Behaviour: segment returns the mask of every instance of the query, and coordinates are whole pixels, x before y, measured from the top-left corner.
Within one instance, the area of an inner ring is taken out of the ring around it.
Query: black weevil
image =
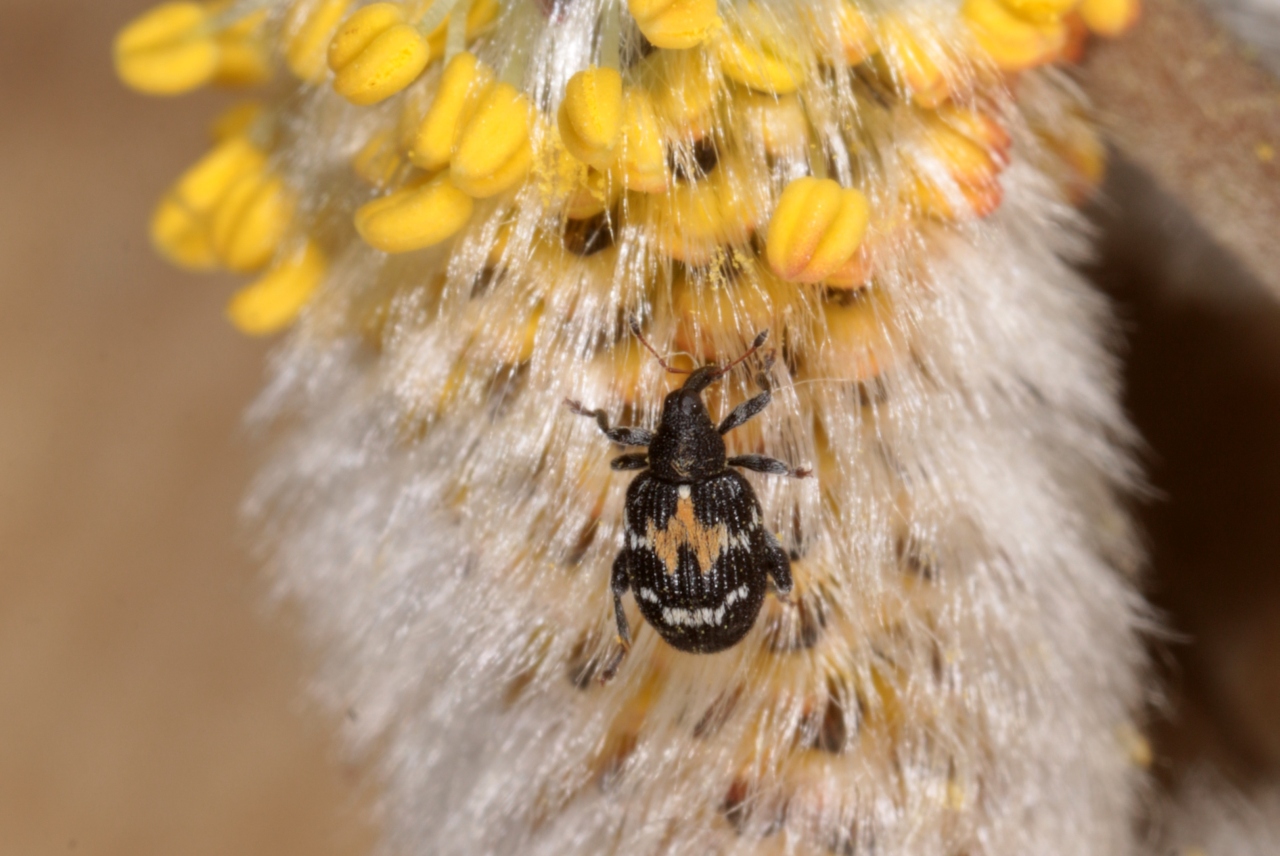
[[[670,367],[652,348],[632,321],[632,332],[668,372],[690,374],[682,386],[666,396],[657,432],[637,427],[611,427],[603,410],[589,410],[573,399],[564,403],[575,413],[593,418],[610,441],[626,446],[647,447],[647,451],[624,454],[611,461],[614,470],[644,470],[630,483],[625,502],[625,542],[614,562],[611,575],[619,648],[601,674],[605,682],[613,676],[630,646],[630,631],[620,598],[632,589],[643,616],[672,647],[687,652],[714,653],[738,643],[754,625],[771,579],[778,596],[785,597],[792,589],[789,555],[763,523],[760,505],[749,482],[733,466],[769,474],[805,477],[810,471],[793,469],[782,461],[756,454],[727,457],[723,435],[759,414],[771,401],[769,389],[737,406],[718,426],[713,423],[702,399],[702,391],[758,350],[768,337],[768,330],[761,332],[743,355],[726,366],[706,365],[690,372]]]

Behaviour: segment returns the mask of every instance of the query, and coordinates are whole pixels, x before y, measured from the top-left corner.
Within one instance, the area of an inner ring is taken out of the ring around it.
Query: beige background
[[[331,726],[303,700],[306,669],[286,619],[263,613],[261,584],[237,542],[235,508],[253,467],[253,451],[238,433],[239,414],[259,386],[266,346],[235,335],[219,314],[235,281],[180,273],[153,257],[143,231],[154,198],[206,148],[205,128],[224,97],[207,93],[165,102],[129,94],[114,81],[109,64],[110,35],[147,0],[0,0],[0,856],[59,854],[353,854],[367,852],[373,839],[353,771],[341,765]],[[1280,524],[1280,308],[1259,298],[1219,306],[1221,263],[1201,260],[1208,290],[1176,296],[1141,284],[1168,273],[1149,260],[1168,258],[1168,232],[1153,231],[1137,243],[1125,236],[1109,252],[1112,289],[1122,298],[1133,343],[1133,407],[1153,446],[1146,457],[1165,496],[1145,508],[1156,560],[1151,588],[1176,625],[1202,642],[1166,645],[1163,661],[1189,716],[1163,731],[1164,745],[1182,759],[1209,750],[1248,775],[1274,773],[1280,760]],[[1112,204],[1107,210],[1125,221],[1134,213]]]
[[[330,726],[304,701],[304,667],[286,622],[264,613],[260,585],[237,540],[236,507],[252,468],[251,449],[238,433],[239,414],[260,383],[265,346],[236,335],[220,317],[234,280],[184,274],[153,257],[144,228],[153,201],[175,175],[204,151],[207,122],[224,98],[207,94],[164,102],[126,93],[111,76],[110,35],[146,4],[146,0],[0,0],[0,856],[59,854],[350,854],[367,852],[371,841],[350,771],[343,772]]]

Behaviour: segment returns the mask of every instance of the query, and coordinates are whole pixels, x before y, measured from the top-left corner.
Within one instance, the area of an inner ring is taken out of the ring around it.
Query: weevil
[[[725,366],[706,365],[691,371],[673,368],[651,347],[633,321],[632,332],[667,372],[689,374],[682,386],[666,396],[657,430],[611,425],[603,410],[592,410],[571,399],[564,402],[574,413],[593,418],[608,439],[625,447],[647,447],[645,451],[622,454],[611,461],[613,470],[641,470],[628,487],[625,504],[624,543],[612,566],[611,581],[618,647],[601,672],[602,681],[611,680],[631,646],[631,634],[621,597],[633,591],[642,616],[671,647],[687,652],[711,654],[739,643],[755,623],[770,584],[781,599],[792,590],[789,555],[763,521],[761,508],[750,483],[736,468],[803,479],[811,473],[758,453],[728,457],[723,436],[765,410],[772,395],[762,378],[763,392],[738,405],[716,426],[702,399],[703,391],[757,351],[768,338],[768,329],[759,333],[747,351]]]

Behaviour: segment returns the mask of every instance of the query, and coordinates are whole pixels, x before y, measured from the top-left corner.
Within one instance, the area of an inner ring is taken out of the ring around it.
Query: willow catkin
[[[1133,20],[1133,4],[1044,0],[879,3],[705,0],[345,2],[168,3],[125,30],[116,46],[121,77],[142,90],[168,93],[227,77],[226,64],[279,69],[255,106],[238,108],[218,123],[216,147],[164,196],[151,227],[158,249],[179,264],[257,274],[229,305],[230,320],[252,334],[291,327],[254,415],[287,426],[249,501],[279,593],[300,603],[325,657],[319,692],[346,716],[353,745],[378,754],[388,843],[398,853],[808,853],[978,856],[1130,853],[1146,750],[1136,722],[1143,697],[1142,604],[1133,587],[1138,554],[1119,496],[1134,483],[1130,431],[1117,405],[1107,306],[1070,267],[1088,252],[1075,204],[1099,181],[1103,154],[1080,96],[1053,64],[1076,54],[1089,22],[1111,33]],[[657,349],[686,366],[728,360],[768,327],[774,350],[708,392],[716,415],[769,384],[775,404],[729,438],[731,453],[760,452],[815,470],[808,481],[749,475],[794,568],[793,604],[770,598],[748,638],[720,655],[679,654],[660,641],[627,600],[636,645],[611,684],[596,680],[613,644],[609,566],[620,544],[626,474],[610,472],[608,443],[560,404],[570,397],[626,423],[652,426],[672,379],[627,331],[634,317]]]

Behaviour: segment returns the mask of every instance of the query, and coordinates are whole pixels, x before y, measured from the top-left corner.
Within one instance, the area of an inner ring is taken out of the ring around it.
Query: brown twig
[[[1084,83],[1098,107],[1114,144],[1171,196],[1180,202],[1216,241],[1280,298],[1280,263],[1275,255],[1280,234],[1280,83],[1256,62],[1196,4],[1187,0],[1145,0],[1143,18],[1133,31],[1118,41],[1097,46],[1083,67]]]

